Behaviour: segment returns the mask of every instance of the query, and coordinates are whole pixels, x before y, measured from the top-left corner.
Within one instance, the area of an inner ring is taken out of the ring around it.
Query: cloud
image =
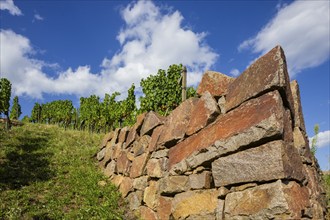
[[[230,71],[230,75],[234,76],[235,77],[236,77],[240,75],[240,71],[237,69],[233,69]]]
[[[329,17],[330,11],[330,1],[296,1],[288,5],[284,5],[278,8],[277,14],[259,31],[257,35],[241,43],[238,48],[239,51],[246,49],[251,51],[259,55],[266,53],[275,46],[279,44],[283,47],[288,61],[289,72],[292,77],[304,69],[318,66],[329,59],[330,47],[330,21]]]
[[[0,3],[0,10],[8,10],[11,15],[23,15],[20,9],[14,4],[13,0],[1,0]]]
[[[35,14],[34,15],[34,20],[38,20],[41,21],[45,19],[40,15],[37,13]]]
[[[69,68],[51,77],[45,73],[44,69],[55,64],[49,64],[41,60],[33,59],[34,50],[29,39],[10,30],[1,30],[1,54],[6,54],[6,56],[1,56],[1,75],[10,79],[13,85],[13,90],[15,95],[27,95],[36,98],[42,98],[44,93],[57,94],[69,94],[78,96],[87,96],[93,94],[102,96],[106,93],[112,93],[116,91],[124,94],[133,82],[138,88],[140,80],[156,73],[159,68],[167,69],[169,65],[181,63],[188,66],[188,83],[192,85],[196,84],[200,79],[204,70],[211,68],[218,56],[205,42],[206,33],[196,33],[189,29],[182,26],[183,17],[178,11],[170,12],[166,12],[151,1],[139,1],[129,5],[121,11],[121,16],[124,21],[124,25],[117,35],[117,39],[121,45],[121,49],[113,56],[109,58],[105,57],[101,64],[102,70],[98,73],[92,73],[90,66],[80,66],[76,68]]]
[[[317,142],[316,146],[319,148],[328,146],[326,147],[329,147],[330,145],[330,130],[326,130],[328,131],[319,132],[317,138]],[[309,141],[311,147],[312,140],[315,136],[311,137],[310,136]]]

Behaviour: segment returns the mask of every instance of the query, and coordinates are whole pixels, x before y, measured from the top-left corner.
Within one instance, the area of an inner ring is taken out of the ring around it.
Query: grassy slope
[[[114,219],[120,219],[122,215],[123,211],[119,209],[118,203],[120,196],[114,185],[109,184],[102,186],[97,185],[106,178],[98,171],[94,160],[91,156],[95,153],[103,135],[91,134],[86,132],[72,131],[66,131],[55,126],[27,124],[21,127],[14,127],[11,131],[7,132],[0,129],[0,219]]]

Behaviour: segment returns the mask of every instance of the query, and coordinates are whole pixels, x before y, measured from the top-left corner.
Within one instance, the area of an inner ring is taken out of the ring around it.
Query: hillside
[[[35,124],[27,124],[21,127],[13,127],[11,131],[7,132],[0,130],[0,219],[114,219],[121,219],[123,211],[119,209],[119,193],[113,185],[107,183],[104,177],[98,170],[93,157],[100,143],[102,135],[85,132],[75,131],[68,131],[54,126]]]

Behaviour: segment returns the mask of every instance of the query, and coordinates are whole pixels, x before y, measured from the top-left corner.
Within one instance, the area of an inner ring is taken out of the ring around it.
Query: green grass
[[[8,131],[0,130],[0,219],[122,219],[123,213],[119,206],[120,195],[116,187],[109,183],[97,167],[93,156],[97,150],[100,142],[103,135],[69,130],[65,131],[61,128],[55,126],[32,124],[27,124],[21,127],[15,127]],[[106,185],[101,187],[98,183],[101,181],[107,181]]]

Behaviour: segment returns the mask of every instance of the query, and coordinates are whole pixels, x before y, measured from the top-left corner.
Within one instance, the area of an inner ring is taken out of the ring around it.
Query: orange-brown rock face
[[[136,218],[148,220],[185,219],[324,219],[326,205],[318,163],[310,151],[302,111],[298,84],[294,80],[290,85],[284,53],[281,47],[278,46],[257,60],[236,79],[211,71],[205,73],[197,90],[199,98],[191,98],[182,103],[165,118],[154,112],[145,113],[138,116],[137,122],[130,128],[126,127],[112,131],[105,136],[96,157],[104,173],[118,188],[131,211],[137,214]]]

